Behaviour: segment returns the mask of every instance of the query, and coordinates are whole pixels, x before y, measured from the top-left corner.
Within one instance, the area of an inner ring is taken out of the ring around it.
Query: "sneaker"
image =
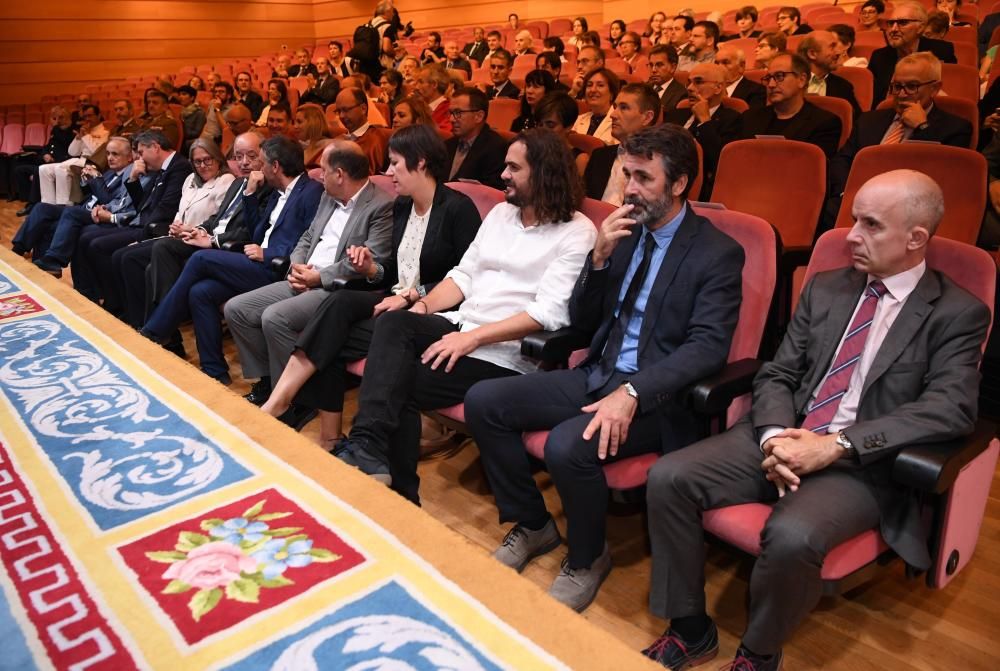
[[[388,465],[373,456],[356,442],[346,438],[337,442],[331,453],[343,462],[360,470],[386,486],[391,486],[392,480]]]
[[[47,257],[43,257],[34,261],[34,265],[40,269],[52,275],[57,278],[61,278],[63,270],[62,266],[59,264],[49,260]]]
[[[301,431],[303,427],[319,414],[316,409],[293,403],[289,407],[285,412],[280,415],[277,419],[297,431]]]
[[[244,395],[244,399],[259,407],[266,403],[271,393],[271,382],[270,377],[263,377],[253,384],[249,393]]]
[[[674,671],[682,671],[708,662],[715,658],[719,652],[718,631],[715,623],[711,622],[709,629],[700,641],[688,644],[670,629],[642,652],[647,657]]]
[[[506,534],[501,545],[493,552],[493,557],[505,565],[520,573],[533,558],[543,555],[555,549],[563,542],[554,520],[550,518],[546,525],[540,530],[530,530],[520,525],[516,525]]]
[[[748,651],[742,644],[737,650],[734,660],[720,669],[719,671],[781,671],[783,660],[783,653],[781,651],[767,658],[762,658]]]
[[[568,567],[568,557],[563,560],[561,571],[550,588],[549,594],[562,603],[580,613],[587,608],[596,597],[599,588],[611,571],[612,565],[609,547],[605,544],[604,551],[588,568],[572,569]]]

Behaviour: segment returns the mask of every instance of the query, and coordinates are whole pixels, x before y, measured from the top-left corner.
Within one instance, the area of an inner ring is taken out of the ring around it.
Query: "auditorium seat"
[[[30,123],[25,128],[23,143],[24,146],[44,146],[47,142],[48,136],[46,132],[46,125],[43,123]]]
[[[944,194],[945,212],[937,232],[938,237],[974,244],[978,236],[986,204],[987,190],[987,163],[982,155],[970,149],[919,143],[903,143],[896,145],[880,145],[867,147],[858,152],[852,164],[836,224],[837,228],[848,228],[854,224],[851,214],[854,197],[861,186],[874,176],[894,169],[907,168],[925,173],[939,184]]]
[[[966,65],[942,63],[942,90],[949,97],[960,97],[972,101],[979,101],[979,82],[978,69]]]
[[[0,142],[0,155],[12,155],[20,152],[24,141],[24,125],[21,123],[13,123],[7,122],[3,128],[3,136]]]
[[[595,137],[573,131],[570,131],[567,136],[570,145],[575,148],[580,150],[589,155],[596,149],[607,146],[603,141]]]
[[[514,120],[519,116],[521,108],[521,101],[518,99],[496,98],[489,101],[489,108],[487,116],[487,122],[489,126],[496,130],[500,130],[509,131]]]
[[[940,588],[950,582],[972,557],[977,541],[1000,448],[995,426],[980,420],[973,435],[947,442],[904,447],[894,458],[892,476],[895,481],[919,493],[931,514],[927,516],[932,565],[925,578],[928,587]],[[970,245],[935,236],[930,242],[926,259],[929,268],[944,272],[955,282],[983,301],[992,310],[995,301],[996,267],[989,254]],[[770,514],[770,504],[750,503],[705,511],[702,521],[706,530],[727,543],[752,555],[760,554],[760,533]],[[828,553],[821,569],[828,593],[838,593],[843,579],[850,577],[853,586],[853,574],[891,556],[887,545],[876,528],[843,542]],[[851,263],[850,249],[846,243],[847,229],[835,229],[824,234],[817,242],[806,273],[807,280],[817,272],[843,267]]]
[[[873,76],[870,70],[860,67],[841,67],[836,70],[836,74],[842,77],[848,81],[853,85],[856,98],[862,111],[871,111],[873,102]]]
[[[807,100],[818,107],[834,114],[840,119],[842,127],[840,137],[838,141],[838,149],[842,148],[850,136],[853,126],[854,113],[853,108],[847,100],[841,98],[830,96],[811,95],[807,95]]]

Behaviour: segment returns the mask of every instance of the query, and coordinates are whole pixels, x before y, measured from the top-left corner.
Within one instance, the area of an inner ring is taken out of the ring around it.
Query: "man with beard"
[[[604,537],[608,490],[602,467],[613,461],[646,453],[664,453],[679,449],[698,438],[693,416],[675,399],[678,391],[724,366],[741,304],[742,247],[688,207],[687,196],[699,168],[694,138],[684,128],[667,124],[637,130],[620,145],[624,153],[625,203],[608,216],[579,275],[568,306],[573,327],[594,333],[586,360],[577,368],[479,382],[465,397],[466,422],[479,447],[483,466],[495,496],[502,522],[515,522],[493,557],[520,572],[531,559],[556,549],[563,541],[532,476],[532,464],[522,442],[522,431],[551,429],[544,448],[545,464],[562,500],[568,526],[568,556],[549,594],[579,612],[590,605],[611,568],[611,557]]]

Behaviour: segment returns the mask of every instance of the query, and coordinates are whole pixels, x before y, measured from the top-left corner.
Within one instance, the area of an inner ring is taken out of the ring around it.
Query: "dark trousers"
[[[389,464],[394,489],[411,501],[419,502],[417,468],[421,430],[420,411],[445,408],[462,402],[468,389],[479,380],[517,375],[515,371],[469,357],[460,358],[450,372],[445,372],[443,363],[435,371],[419,360],[425,349],[444,335],[459,330],[456,325],[437,315],[423,315],[405,311],[395,311],[380,316],[377,320],[359,396],[359,409],[349,437]]]
[[[252,261],[242,254],[219,250],[200,250],[191,257],[174,286],[153,312],[142,328],[157,337],[165,339],[173,334],[188,316],[193,320],[201,370],[213,377],[218,377],[229,371],[222,349],[221,305],[231,297],[260,287],[271,282],[270,271],[261,263]]]
[[[799,489],[778,500],[777,489],[765,478],[760,466],[763,459],[753,427],[746,417],[728,431],[662,457],[649,472],[647,498],[652,555],[650,609],[663,619],[705,614],[704,577],[705,552],[702,511],[747,502],[775,502],[774,509],[761,534],[761,551],[751,574],[748,624],[742,642],[758,654],[775,654],[822,597],[821,565],[827,552],[841,542],[879,525],[879,508],[873,492],[859,471],[839,461],[821,471],[803,477]]]
[[[176,238],[162,238],[154,241],[149,265],[144,280],[146,284],[146,316],[151,315],[153,309],[164,299],[179,277],[186,263],[200,248],[186,243]]]
[[[40,156],[33,155],[28,157],[19,158],[14,167],[12,175],[13,189],[13,195],[16,195],[17,199],[31,203],[39,203],[41,199],[38,172],[38,168],[43,162]]]
[[[562,501],[566,517],[570,568],[587,568],[602,554],[605,542],[608,489],[603,470],[605,464],[624,458],[661,450],[662,420],[658,411],[635,416],[629,428],[627,440],[619,447],[616,455],[600,460],[597,454],[599,432],[586,441],[582,434],[594,415],[581,412],[581,408],[603,398],[621,385],[626,376],[616,372],[604,387],[591,393],[586,392],[588,368],[525,375],[514,378],[481,382],[470,390],[465,399],[466,422],[479,447],[482,463],[496,500],[502,522],[536,521],[547,517],[545,503],[532,475],[531,463],[522,438],[522,432],[551,429],[545,444],[544,461]]]
[[[29,251],[33,251],[33,258],[37,259],[42,257],[49,246],[60,218],[66,209],[74,209],[63,206],[44,203],[38,203],[31,211],[16,233],[11,242],[14,250],[21,253]],[[90,213],[84,210],[88,220],[90,219]]]
[[[80,293],[96,302],[108,297],[107,291],[115,282],[111,266],[111,257],[114,251],[142,237],[142,231],[138,228],[125,228],[103,225],[92,225],[82,227],[72,255],[71,270],[74,286]],[[113,311],[119,308],[111,300],[111,304],[105,303],[105,307]],[[48,254],[53,255],[56,244],[55,238]],[[117,296],[117,291],[113,290],[113,295]]]
[[[146,321],[146,273],[151,259],[153,245],[160,240],[145,240],[119,249],[112,254],[113,271],[117,279],[124,321],[136,328],[140,328]]]
[[[47,259],[58,263],[64,267],[68,265],[73,258],[80,237],[84,229],[89,226],[95,230],[111,231],[115,230],[115,226],[108,224],[95,224],[91,216],[91,212],[82,206],[73,206],[63,207],[59,218],[53,232],[51,242],[44,254]],[[32,210],[32,215],[40,208],[49,208],[54,206],[39,203]]]
[[[297,403],[331,412],[342,412],[347,383],[346,365],[367,356],[373,336],[375,321],[372,317],[374,307],[389,294],[382,292],[372,292],[353,290],[339,290],[331,293],[321,305],[299,336],[294,348],[302,351],[317,368],[316,372],[302,388],[296,398]]]

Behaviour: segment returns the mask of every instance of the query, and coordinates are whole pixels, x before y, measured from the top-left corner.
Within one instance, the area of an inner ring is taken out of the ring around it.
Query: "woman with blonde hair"
[[[320,158],[324,148],[333,140],[328,128],[326,118],[321,108],[313,103],[308,103],[298,107],[293,122],[293,126],[298,140],[303,148],[305,169],[320,167]]]

